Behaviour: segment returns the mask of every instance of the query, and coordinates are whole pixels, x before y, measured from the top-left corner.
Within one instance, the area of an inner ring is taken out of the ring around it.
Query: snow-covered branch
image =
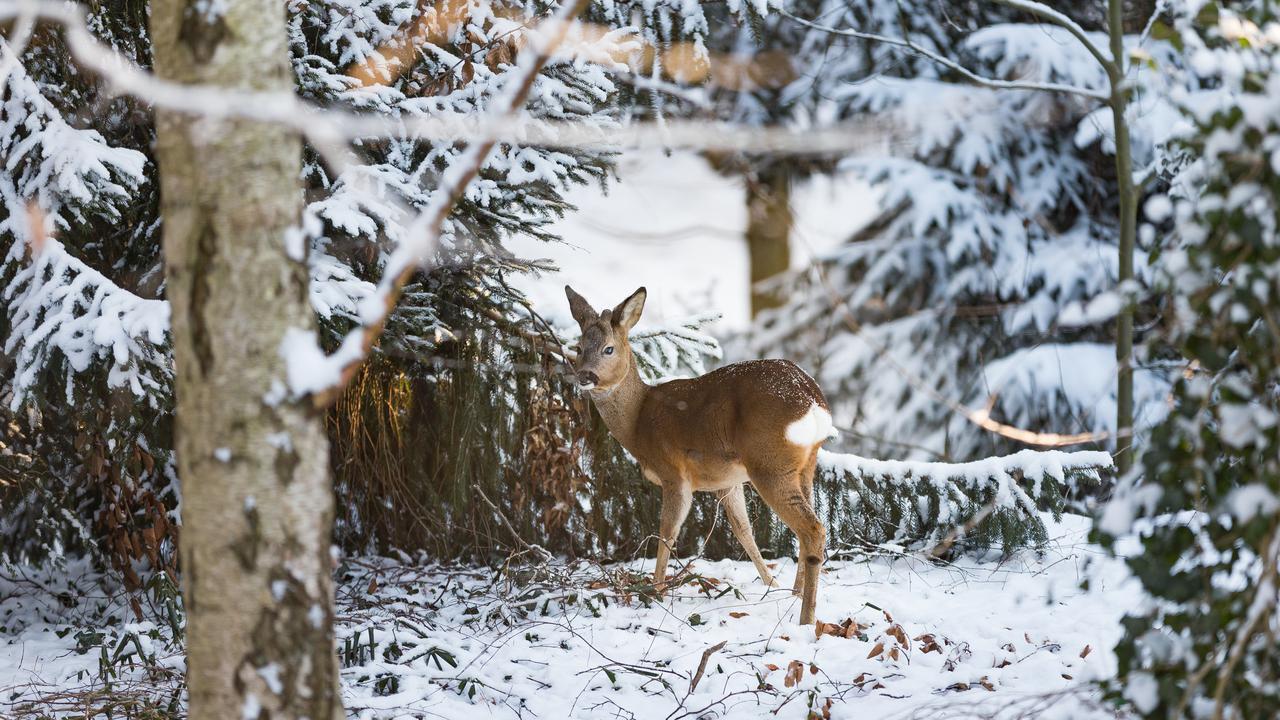
[[[11,408],[15,410],[40,381],[40,374],[51,365],[55,350],[65,363],[67,403],[75,403],[73,375],[88,370],[92,363],[107,361],[110,368],[107,378],[108,387],[125,387],[154,406],[169,392],[173,369],[166,347],[170,313],[167,301],[141,298],[122,288],[69,254],[59,241],[46,237],[28,265],[22,266],[28,245],[21,237],[12,243],[4,263],[21,266],[2,292],[10,315],[11,329],[2,350],[15,359]]]
[[[438,189],[410,228],[406,238],[389,258],[376,293],[361,303],[360,315],[361,325],[345,338],[340,349],[331,359],[339,367],[325,370],[315,364],[315,348],[298,346],[309,341],[305,334],[287,336],[281,350],[289,361],[291,353],[298,353],[301,370],[291,367],[289,373],[291,389],[298,394],[311,394],[318,406],[326,406],[336,400],[378,339],[406,284],[432,256],[436,249],[444,223],[498,141],[501,131],[494,120],[514,117],[525,104],[537,76],[554,50],[563,42],[575,19],[587,5],[587,0],[573,0],[564,3],[556,14],[533,34],[531,46],[520,58],[503,93],[482,123],[478,139],[445,171]]]
[[[983,76],[976,73],[950,58],[930,50],[907,38],[899,38],[849,29],[837,28],[821,25],[799,17],[783,9],[780,14],[806,27],[835,35],[872,41],[905,48],[958,73],[974,84],[997,89],[1024,90],[1070,93],[1105,102],[1110,93],[1083,87],[1060,83],[1015,81],[1005,80]]]
[[[30,12],[63,25],[69,47],[79,62],[102,77],[115,93],[136,96],[158,107],[213,119],[243,119],[272,123],[294,130],[307,139],[334,167],[345,167],[343,142],[372,137],[393,137],[475,143],[490,133],[523,145],[558,148],[611,148],[620,147],[764,152],[777,154],[820,155],[874,152],[909,153],[913,141],[897,132],[893,124],[868,118],[811,129],[776,127],[745,127],[734,124],[672,119],[661,122],[636,121],[620,126],[603,126],[563,120],[537,119],[524,116],[497,117],[480,126],[469,113],[444,112],[427,116],[388,116],[315,106],[290,93],[236,90],[170,83],[132,64],[101,43],[86,28],[82,14],[75,6],[9,0],[0,4],[0,19],[7,20]]]
[[[1074,35],[1103,68],[1110,70],[1116,66],[1117,59],[1113,58],[1093,42],[1086,31],[1079,24],[1063,13],[1035,0],[991,0],[995,3],[1027,12],[1052,24],[1063,28]]]
[[[1029,530],[1033,544],[1043,541],[1043,526],[1038,513],[1042,510],[1060,511],[1067,497],[1099,489],[1114,468],[1110,454],[1098,451],[1067,452],[1025,450],[1011,455],[961,463],[923,462],[867,459],[856,455],[819,452],[818,502],[841,519],[836,525],[855,529],[855,537],[835,538],[837,543],[919,543],[929,547],[940,542],[948,546],[966,535],[1004,544],[1007,549],[1021,545],[1027,538],[1011,536]]]

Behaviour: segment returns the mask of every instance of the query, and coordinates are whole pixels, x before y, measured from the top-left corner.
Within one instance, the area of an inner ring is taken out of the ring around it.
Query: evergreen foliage
[[[1180,14],[1169,33],[1189,58],[1195,89],[1179,100],[1189,124],[1169,196],[1153,198],[1147,212],[1168,226],[1174,242],[1157,257],[1161,285],[1173,298],[1158,340],[1177,349],[1188,362],[1173,391],[1174,409],[1152,434],[1140,477],[1109,505],[1097,527],[1103,539],[1121,549],[1118,538],[1135,535],[1141,551],[1122,551],[1150,599],[1124,621],[1125,635],[1116,648],[1120,673],[1112,689],[1146,717],[1260,717],[1274,715],[1280,683],[1276,575],[1280,558],[1280,274],[1280,25],[1264,3],[1232,8],[1211,1]]]
[[[914,140],[904,155],[861,154],[841,161],[840,168],[862,177],[874,187],[882,214],[804,273],[779,281],[793,285],[788,306],[760,318],[749,340],[749,355],[785,354],[815,369],[839,419],[862,438],[852,449],[865,454],[966,460],[1010,451],[1020,447],[970,423],[950,406],[988,407],[992,418],[1022,428],[1063,432],[1113,431],[1116,375],[1111,333],[1118,265],[1114,174],[1105,105],[1070,93],[985,87],[915,51],[883,42],[839,37],[838,48],[823,56],[819,95],[853,115],[877,116]],[[936,2],[875,1],[866,3],[827,3],[803,16],[829,27],[903,39],[995,80],[1059,84],[1106,91],[1106,73],[1080,42],[1060,28],[1035,22],[996,3],[944,7]],[[1138,168],[1152,164],[1169,119],[1159,74],[1144,70],[1133,78],[1137,100],[1132,110]],[[1159,416],[1165,381],[1162,371],[1140,369],[1136,381],[1143,426]],[[1134,35],[1126,44],[1163,58],[1167,45]],[[832,40],[830,31],[809,28],[806,35]]]

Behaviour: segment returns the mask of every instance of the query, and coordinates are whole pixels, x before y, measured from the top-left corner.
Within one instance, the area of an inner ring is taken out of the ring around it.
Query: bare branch
[[[1065,14],[1050,7],[1034,0],[991,0],[995,3],[1027,12],[1046,21],[1050,24],[1063,28],[1072,34],[1100,64],[1110,75],[1113,70],[1118,70],[1120,59],[1111,57],[1105,53],[1088,37],[1088,33],[1077,23]]]
[[[974,84],[995,89],[1026,90],[1075,94],[1104,102],[1109,99],[1109,94],[1101,91],[1065,84],[1002,80],[979,75],[953,60],[938,54],[906,38],[898,38],[848,29],[835,28],[818,24],[799,17],[785,10],[779,10],[781,14],[795,22],[810,28],[835,35],[862,39],[905,48],[958,73]]]

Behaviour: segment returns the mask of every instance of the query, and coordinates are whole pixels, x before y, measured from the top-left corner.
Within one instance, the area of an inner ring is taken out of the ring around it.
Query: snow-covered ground
[[[702,158],[691,154],[629,153],[618,160],[618,182],[611,183],[606,194],[598,186],[574,187],[566,197],[579,208],[551,227],[565,242],[551,245],[525,237],[507,243],[518,256],[552,259],[561,270],[540,277],[513,278],[542,314],[569,323],[563,285],[570,284],[597,306],[613,305],[642,284],[649,290],[644,322],[655,324],[713,310],[723,314],[719,331],[742,329],[749,320],[749,277],[744,233],[746,226],[745,190],[740,182],[717,174]],[[844,241],[876,212],[874,191],[854,177],[820,176],[798,182],[793,191],[792,267],[802,267],[814,256]]]
[[[1110,649],[1120,634],[1119,617],[1136,602],[1135,586],[1122,565],[1085,540],[1089,520],[1067,515],[1060,524],[1047,517],[1052,540],[1044,552],[935,565],[915,555],[894,552],[830,561],[823,575],[817,617],[828,623],[856,622],[849,637],[823,635],[796,624],[798,601],[787,589],[765,591],[748,562],[691,560],[689,580],[670,598],[644,600],[642,571],[651,569],[652,560],[620,566],[512,565],[509,569],[449,568],[376,558],[349,559],[339,587],[339,641],[347,709],[356,717],[517,718],[805,718],[810,709],[838,718],[975,717],[1112,718],[1089,681],[1110,676],[1116,668]],[[56,615],[56,598],[4,598],[15,586],[0,583],[0,624],[22,628],[0,639],[0,716],[39,694],[88,687],[98,670],[99,651],[76,654],[77,639],[64,623],[29,622],[37,602]],[[149,694],[171,685],[182,658],[157,643],[145,643],[156,655],[157,678],[142,683],[143,669],[125,670],[117,682],[138,681]],[[794,563],[780,561],[780,581],[790,584]],[[712,651],[696,688],[692,683],[707,649]]]

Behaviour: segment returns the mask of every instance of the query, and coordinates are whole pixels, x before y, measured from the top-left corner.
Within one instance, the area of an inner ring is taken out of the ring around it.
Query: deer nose
[[[598,383],[598,377],[596,373],[588,371],[578,372],[579,383],[584,386],[589,385],[594,385]]]

